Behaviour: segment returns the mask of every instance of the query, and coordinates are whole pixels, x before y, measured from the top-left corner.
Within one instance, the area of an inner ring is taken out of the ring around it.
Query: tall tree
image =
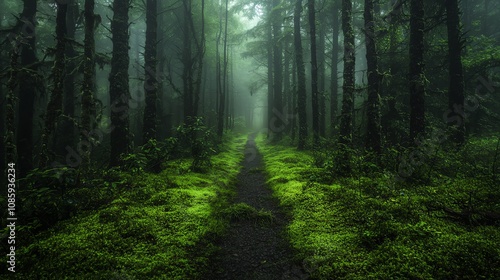
[[[57,123],[62,111],[64,89],[65,67],[66,62],[65,58],[66,34],[67,30],[66,25],[66,18],[68,7],[67,1],[62,1],[60,2],[56,2],[57,6],[56,27],[56,39],[55,58],[54,65],[52,69],[52,74],[54,83],[47,108],[45,117],[44,128],[41,139],[42,148],[41,149],[40,167],[46,167],[51,156],[49,155],[51,147],[51,139],[56,129]]]
[[[81,126],[80,139],[83,141],[88,141],[89,134],[93,127],[92,120],[93,122],[94,104],[95,76],[95,40],[94,36],[95,24],[95,17],[94,12],[95,4],[95,0],[85,0],[84,9],[85,28],[84,49],[84,56],[83,81],[81,103]],[[83,151],[82,157],[84,164],[88,163],[90,156],[90,150]]]
[[[352,135],[353,109],[354,105],[353,102],[355,86],[354,80],[355,78],[354,74],[355,66],[355,41],[352,23],[352,2],[349,0],[342,0],[342,25],[344,36],[344,62],[343,85],[343,95],[341,116],[340,129],[340,134],[339,143],[350,146],[352,142]]]
[[[331,62],[330,101],[330,118],[331,132],[333,136],[335,129],[336,117],[337,113],[338,103],[338,71],[339,49],[339,31],[340,27],[339,16],[339,12],[340,0],[334,0],[332,7],[332,45]]]
[[[306,106],[307,102],[306,93],[306,84],[305,67],[303,58],[303,54],[301,30],[300,22],[301,18],[302,8],[302,0],[297,0],[295,4],[294,15],[294,38],[296,70],[297,70],[297,101],[299,124],[298,149],[304,149],[305,147],[308,132],[307,131],[307,123]]]
[[[326,74],[325,62],[326,34],[326,14],[324,10],[318,12],[320,18],[319,23],[317,53],[318,75],[318,86],[319,118],[319,134],[322,138],[326,136],[326,103],[325,92]]]
[[[78,73],[76,59],[78,55],[72,42],[75,38],[76,30],[76,22],[80,12],[79,9],[78,1],[74,0],[68,0],[67,2],[68,8],[66,20],[66,37],[69,42],[65,45],[66,51],[66,69],[64,83],[63,110],[62,113],[64,117],[60,120],[56,134],[58,135],[55,150],[56,154],[62,155],[62,154],[66,153],[66,147],[70,146],[73,147],[75,142],[75,102],[76,98],[75,93],[76,78]]]
[[[381,152],[381,135],[380,112],[380,94],[379,96],[380,80],[381,76],[378,69],[378,57],[376,37],[376,29],[374,17],[374,0],[365,0],[364,14],[365,28],[366,57],[367,61],[368,84],[367,117],[367,124],[366,147],[378,154]]]
[[[157,0],[147,0],[146,5],[146,32],[145,51],[144,55],[145,61],[145,79],[144,84],[145,100],[146,106],[144,111],[143,132],[143,140],[145,144],[151,139],[156,139],[156,123],[157,125],[156,102],[158,97],[157,64]]]
[[[111,64],[111,71],[109,76],[110,90],[109,88],[111,108],[111,124],[113,128],[111,132],[111,143],[110,166],[118,166],[120,162],[120,155],[129,151],[129,102],[130,98],[129,83],[129,76],[128,72],[130,59],[128,51],[129,47],[129,0],[114,0],[112,5],[113,17],[111,24],[112,42],[113,46]]]
[[[274,75],[273,84],[273,107],[272,109],[273,117],[270,129],[276,130],[271,132],[275,133],[274,140],[280,140],[282,137],[283,124],[282,115],[284,115],[282,101],[283,76],[282,49],[282,16],[281,9],[279,6],[282,2],[279,0],[273,0],[272,18],[273,46],[273,71]]]
[[[36,95],[36,74],[37,68],[36,64],[37,60],[36,55],[36,27],[35,18],[37,10],[37,0],[23,0],[24,5],[18,25],[22,37],[24,42],[19,44],[21,49],[20,54],[21,65],[20,66],[23,70],[19,72],[19,98],[17,136],[17,146],[18,163],[17,168],[20,177],[24,177],[33,167],[33,131],[34,103]]]
[[[274,72],[273,65],[274,67],[273,60],[273,39],[272,28],[273,2],[268,0],[267,7],[267,14],[269,18],[266,24],[267,30],[266,29],[267,37],[267,81],[268,85],[267,90],[267,124],[268,132],[267,137],[270,137],[273,124],[272,123],[273,116],[274,98],[273,99],[274,91]]]
[[[445,0],[447,15],[448,45],[449,55],[449,74],[450,78],[449,83],[449,111],[452,116],[448,115],[448,120],[454,129],[452,140],[458,144],[463,144],[465,141],[465,117],[463,113],[464,109],[464,80],[462,62],[462,44],[460,39],[461,35],[461,30],[459,12],[458,0]]]
[[[222,138],[224,126],[224,114],[226,89],[227,69],[228,64],[227,57],[227,49],[228,29],[228,25],[229,1],[227,0],[225,2],[225,20],[224,27],[223,50],[223,65],[219,67],[222,69],[222,79],[219,79],[220,82],[219,87],[220,93],[219,100],[218,123],[218,136]],[[222,27],[222,25],[219,26]]]
[[[308,0],[308,15],[310,31],[311,47],[311,91],[312,117],[313,139],[315,145],[319,144],[319,112],[318,89],[318,66],[317,57],[316,34],[315,4],[315,0]]]
[[[409,49],[410,61],[409,71],[410,77],[410,140],[412,141],[416,140],[417,136],[424,133],[425,127],[425,88],[424,65],[424,0],[411,0],[410,5],[410,45]]]

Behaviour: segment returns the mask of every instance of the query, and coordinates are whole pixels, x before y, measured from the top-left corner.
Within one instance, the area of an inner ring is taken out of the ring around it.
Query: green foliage
[[[321,162],[321,155],[276,145],[271,147],[264,144],[264,139],[259,136],[257,143],[263,156],[269,178],[268,182],[283,206],[289,209],[292,219],[288,229],[290,242],[303,260],[304,267],[314,279],[495,279],[500,277],[500,241],[499,220],[495,215],[500,213],[498,191],[489,175],[480,179],[453,179],[442,174],[429,173],[431,184],[419,184],[398,180],[397,174],[387,170],[373,169],[357,159],[351,159],[357,173],[352,177],[325,176],[331,181],[316,180],[322,176],[324,165],[311,168],[311,164]],[[454,176],[463,171],[460,166],[465,157],[491,166],[492,155],[485,158],[482,154],[492,153],[484,150],[493,141],[485,141],[484,145],[474,144],[477,150],[457,157],[446,157],[447,153],[442,148],[438,153],[438,157],[452,162],[447,163],[450,176]],[[431,166],[439,170],[444,163],[441,159],[421,165],[427,176]],[[459,169],[452,172],[451,165]],[[397,157],[397,150],[390,157]],[[483,170],[479,163],[476,170]],[[364,160],[364,156],[359,156],[359,160]]]
[[[227,225],[227,219],[219,214],[227,205],[233,183],[240,169],[241,151],[245,142],[243,136],[231,139],[230,143],[220,147],[226,151],[212,157],[213,167],[206,173],[179,173],[179,168],[190,165],[190,159],[178,159],[166,164],[168,168],[158,174],[140,172],[132,174],[118,169],[112,169],[104,174],[103,180],[94,190],[112,188],[114,194],[112,199],[98,210],[82,212],[52,227],[48,230],[34,235],[31,242],[23,242],[16,253],[19,261],[16,265],[16,273],[13,279],[190,279],[200,279],[203,275],[203,271],[208,270],[208,261],[215,248],[210,242],[212,237],[222,233]],[[94,182],[81,180],[80,184],[87,186]],[[79,190],[80,195],[87,196],[91,194]]]
[[[190,150],[193,161],[191,167],[192,171],[199,172],[206,171],[211,165],[210,156],[216,153],[216,140],[215,136],[210,129],[205,126],[201,117],[195,117],[188,119],[188,123],[185,123],[177,128],[178,137],[182,148]]]

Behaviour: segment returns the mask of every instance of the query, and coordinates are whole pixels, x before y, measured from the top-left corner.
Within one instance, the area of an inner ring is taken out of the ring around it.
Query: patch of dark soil
[[[235,279],[239,280],[250,279],[268,280],[291,279],[308,279],[308,275],[302,270],[300,263],[294,260],[293,253],[284,235],[287,219],[279,207],[278,203],[272,196],[272,192],[265,183],[266,179],[263,170],[262,156],[260,155],[254,142],[255,135],[251,135],[247,142],[245,150],[245,158],[242,162],[243,168],[238,176],[237,185],[237,194],[233,203],[245,203],[257,209],[272,212],[273,220],[238,219],[232,221],[226,235],[220,238],[217,244],[221,249],[212,262],[212,274],[207,278],[214,279]]]

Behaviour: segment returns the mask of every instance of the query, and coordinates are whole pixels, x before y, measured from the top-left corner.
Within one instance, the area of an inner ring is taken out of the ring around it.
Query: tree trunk
[[[335,126],[337,113],[338,103],[338,94],[339,96],[338,88],[338,72],[339,46],[339,29],[340,24],[339,19],[339,5],[340,1],[335,1],[333,5],[332,28],[332,43],[331,66],[331,71],[330,94],[331,92],[330,101],[330,121],[331,131],[332,137],[335,132]]]
[[[282,98],[283,73],[282,56],[281,30],[282,20],[282,14],[279,7],[281,0],[274,0],[273,3],[272,23],[273,37],[273,69],[274,75],[273,84],[274,82],[273,91],[273,105],[272,110],[273,116],[270,129],[274,134],[273,141],[279,141],[282,137],[282,133],[284,129],[284,121],[281,116],[286,115],[283,111]]]
[[[90,132],[93,128],[93,124],[95,111],[94,101],[95,79],[95,41],[94,37],[95,23],[95,17],[94,12],[95,4],[95,0],[85,0],[84,9],[85,26],[84,53],[84,72],[81,102],[81,127],[80,138],[82,142],[90,143]],[[81,151],[83,152],[82,156],[84,164],[88,164],[90,157],[90,147],[87,148],[89,149]]]
[[[274,63],[273,56],[273,42],[272,23],[271,18],[267,24],[267,39],[268,43],[267,48],[267,81],[268,85],[267,92],[268,92],[267,99],[267,127],[268,131],[267,135],[268,139],[272,133],[272,129],[273,123],[272,125],[274,101],[273,95],[274,93],[274,76],[273,61]],[[268,14],[272,15],[273,6],[271,0],[268,3]]]
[[[5,116],[5,137],[2,142],[4,143],[5,147],[5,164],[16,163],[17,158],[17,154],[15,138],[15,116],[16,100],[16,96],[15,92],[19,81],[18,79],[19,69],[18,63],[19,57],[19,51],[17,48],[13,48],[11,55],[10,62],[10,69],[11,67],[10,75],[7,86],[8,88],[8,92],[6,97]]]
[[[326,23],[326,19],[325,12],[321,10],[320,14],[319,27],[319,33],[317,53],[318,71],[318,91],[319,113],[319,134],[322,138],[326,136],[326,113],[325,84],[326,80],[325,55],[326,36],[325,35]]]
[[[73,46],[71,43],[66,44],[66,72],[64,82],[63,114],[64,116],[59,125],[57,132],[57,143],[54,151],[59,155],[65,155],[67,147],[74,147],[76,142],[75,131],[75,84],[75,80],[78,72],[77,69],[77,65],[75,59],[78,55]],[[74,0],[68,0],[68,9],[66,21],[66,25],[67,31],[66,38],[73,40],[75,39],[76,25],[76,20],[79,14],[78,2]]]
[[[223,51],[223,66],[220,66],[222,71],[222,77],[221,82],[223,83],[219,85],[220,89],[219,105],[218,120],[218,133],[219,137],[222,137],[224,128],[224,113],[226,97],[227,69],[227,41],[228,33],[227,35],[228,27],[228,0],[226,0],[225,5],[225,19],[224,28]]]
[[[302,0],[297,0],[296,3],[294,13],[294,40],[296,61],[297,79],[297,96],[299,123],[298,149],[304,149],[305,147],[308,132],[307,131],[307,123],[306,106],[307,102],[306,93],[306,83],[305,68],[303,59],[301,29],[300,24],[302,8]]]
[[[109,75],[110,91],[111,115],[111,122],[113,129],[111,132],[111,145],[110,166],[117,166],[120,162],[120,155],[129,152],[129,102],[130,98],[129,85],[129,77],[128,73],[130,57],[128,52],[129,46],[129,34],[128,30],[129,24],[129,0],[114,0],[112,9],[114,13],[111,23],[112,41],[113,45],[110,77]]]
[[[410,112],[410,139],[412,142],[416,140],[417,136],[424,133],[425,127],[425,107],[424,103],[425,99],[425,88],[424,65],[424,5],[423,0],[412,0],[410,7],[410,45],[409,49],[410,59]]]
[[[355,77],[354,75],[355,67],[355,43],[352,22],[352,2],[349,0],[343,0],[342,5],[342,24],[344,36],[344,63],[343,86],[343,96],[341,118],[339,143],[349,146],[352,144],[352,134],[353,130],[352,126],[353,122],[353,114],[354,102],[353,104],[355,85],[354,81]]]
[[[458,144],[463,144],[465,141],[465,125],[464,104],[464,82],[462,62],[462,44],[460,40],[461,34],[459,13],[458,0],[446,0],[448,38],[449,60],[449,73],[450,77],[449,92],[449,113],[447,116],[447,121],[453,128],[453,133],[452,140]]]
[[[143,124],[143,143],[147,143],[150,139],[156,139],[157,135],[157,107],[156,102],[158,97],[157,64],[157,0],[147,0],[146,15],[146,35],[144,59],[145,59],[145,80],[144,84],[145,100],[145,104]]]
[[[68,4],[67,4],[57,2],[56,31],[56,42],[55,59],[52,74],[54,81],[54,85],[47,108],[45,116],[45,124],[41,140],[42,145],[41,150],[40,167],[45,168],[52,157],[50,154],[50,143],[57,126],[58,120],[62,112],[63,98],[64,91],[65,67],[66,62],[65,57],[66,34],[67,30],[66,23],[66,19]]]
[[[310,31],[311,47],[311,93],[312,113],[312,117],[313,139],[315,145],[319,145],[319,118],[318,83],[318,66],[317,57],[316,34],[315,8],[314,1],[316,0],[308,0],[308,15]]]
[[[33,131],[34,103],[36,95],[36,80],[34,76],[27,71],[20,71],[19,76],[19,98],[17,136],[17,151],[18,159],[17,170],[20,177],[24,177],[33,167]],[[23,10],[20,17],[24,23],[19,23],[25,32],[23,32],[23,42],[14,48],[21,47],[20,54],[21,63],[20,67],[28,69],[31,73],[37,71],[35,64],[37,60],[36,55],[36,44],[35,19],[37,8],[37,0],[25,0]]]
[[[380,78],[381,76],[378,70],[378,57],[376,37],[376,31],[374,16],[374,4],[373,0],[365,0],[364,21],[365,19],[365,36],[368,79],[367,122],[367,132],[365,146],[370,150],[378,154],[381,154],[381,138],[380,115],[380,98],[379,94],[380,86]]]

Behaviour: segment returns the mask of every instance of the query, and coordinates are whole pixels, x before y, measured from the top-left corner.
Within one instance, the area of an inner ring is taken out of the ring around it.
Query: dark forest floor
[[[260,213],[267,213],[269,218],[256,219],[238,217],[232,220],[226,235],[220,238],[217,244],[221,249],[213,261],[212,270],[214,279],[308,279],[307,274],[301,269],[301,265],[294,260],[293,253],[285,236],[285,228],[287,224],[287,218],[280,208],[277,201],[272,196],[272,191],[266,184],[266,178],[264,171],[262,157],[258,151],[254,141],[255,135],[250,135],[245,148],[245,158],[242,163],[243,168],[238,176],[236,194],[233,205],[239,205],[243,203],[254,208]]]

